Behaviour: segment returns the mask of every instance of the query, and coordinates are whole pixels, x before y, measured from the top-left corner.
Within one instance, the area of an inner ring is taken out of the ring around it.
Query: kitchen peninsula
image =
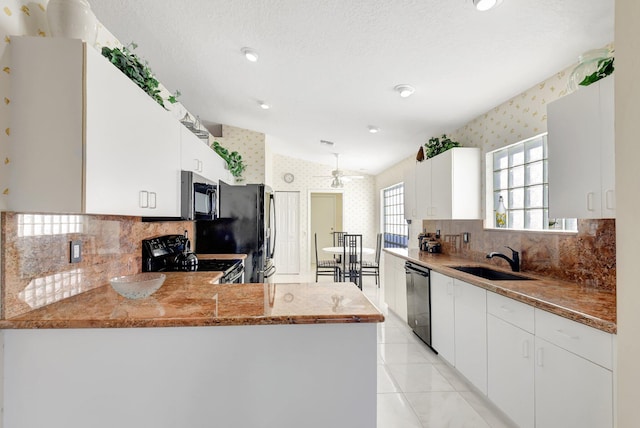
[[[66,427],[133,427],[138,426],[183,427],[225,426],[278,427],[376,426],[376,324],[385,318],[353,284],[213,284],[220,273],[196,272],[191,273],[168,273],[164,286],[146,300],[126,300],[106,285],[0,322],[4,336],[4,426],[17,428],[39,426]]]

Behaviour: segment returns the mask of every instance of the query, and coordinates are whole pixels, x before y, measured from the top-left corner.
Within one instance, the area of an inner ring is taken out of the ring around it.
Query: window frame
[[[553,219],[548,217],[549,205],[548,194],[549,190],[548,175],[548,150],[547,133],[545,132],[503,147],[487,152],[485,156],[486,169],[485,174],[486,185],[485,198],[485,228],[495,230],[511,230],[541,232],[566,232],[573,233],[577,232],[577,219]],[[507,227],[496,227],[495,216],[498,200],[502,194],[507,214]],[[542,210],[542,228],[532,228],[527,214],[537,210]],[[538,157],[529,158],[533,150],[527,151],[527,146],[533,145],[542,138],[542,154]],[[493,162],[499,152],[506,152],[503,158],[508,166],[496,167]],[[514,215],[522,215],[518,222],[523,227],[513,227]],[[530,204],[535,194],[534,190],[541,192],[537,199],[541,204]],[[535,171],[535,164],[542,163],[542,171]],[[533,176],[540,177],[538,181],[529,181]],[[506,181],[506,185],[499,185],[501,181]],[[520,174],[513,174],[520,168]],[[532,175],[532,171],[538,173]]]
[[[404,214],[404,191],[405,187],[403,182],[386,187],[381,190],[381,227],[383,234],[383,248],[408,248],[408,225],[406,222]],[[389,202],[393,203],[387,204]]]

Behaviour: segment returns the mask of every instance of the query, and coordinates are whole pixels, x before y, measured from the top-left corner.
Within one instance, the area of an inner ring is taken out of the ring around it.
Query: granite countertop
[[[492,281],[453,269],[452,266],[482,266],[506,272],[511,272],[507,269],[501,269],[494,265],[478,263],[467,259],[450,255],[429,253],[416,250],[396,249],[385,249],[385,252],[419,264],[450,277],[458,279],[530,305],[603,331],[611,333],[617,333],[616,318],[616,296],[614,292],[606,291],[572,282],[564,281],[523,272],[518,274],[534,279],[525,281],[511,280]]]
[[[26,329],[33,328],[107,328],[254,325],[331,323],[383,322],[384,316],[355,285],[350,283],[226,284],[214,284],[221,276],[221,272],[168,272],[166,281],[160,289],[146,299],[129,300],[117,294],[108,284],[15,317],[0,321],[0,328]]]

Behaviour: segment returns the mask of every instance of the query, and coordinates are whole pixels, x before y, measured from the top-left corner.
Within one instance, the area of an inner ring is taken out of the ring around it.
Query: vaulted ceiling
[[[430,137],[452,130],[576,62],[579,54],[613,42],[614,0],[504,0],[496,9],[479,13],[470,0],[90,0],[91,7],[102,24],[125,44],[134,40],[139,46],[135,53],[147,60],[157,77],[170,91],[180,90],[182,104],[206,124],[226,124],[266,133],[274,152],[330,165],[335,161],[332,152],[340,152],[341,167],[373,175],[414,153]],[[416,89],[412,96],[402,99],[394,89],[397,84],[409,84]],[[250,46],[260,54],[257,63],[247,62],[240,49]],[[376,135],[368,132],[369,125],[381,129]],[[334,142],[333,148],[320,144],[321,139]],[[258,106],[261,100],[271,105],[267,111]]]

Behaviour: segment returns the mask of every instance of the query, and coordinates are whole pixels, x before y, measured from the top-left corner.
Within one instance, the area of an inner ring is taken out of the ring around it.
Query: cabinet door
[[[430,218],[432,207],[432,159],[428,159],[416,164],[415,172],[416,200],[416,217],[419,219],[425,219]]]
[[[404,259],[395,257],[393,262],[394,266],[394,275],[396,286],[395,304],[394,311],[405,323],[408,323],[407,302],[406,274],[404,268]]]
[[[416,204],[416,172],[415,167],[411,167],[404,171],[404,213],[405,219],[417,219]]]
[[[474,385],[485,394],[487,393],[487,332],[486,291],[479,287],[454,279],[455,313],[455,367]]]
[[[86,212],[100,214],[122,214],[148,216],[179,216],[179,137],[179,125],[175,119],[96,51],[88,47],[86,69],[86,113],[85,146]],[[148,199],[141,205],[141,194],[145,191]]]
[[[548,105],[549,197],[549,217],[558,217],[597,218],[601,216],[600,142],[601,138],[601,121],[599,105],[599,83],[580,88],[576,91]]]
[[[431,159],[431,201],[427,219],[452,219],[452,168],[453,150],[449,150]]]
[[[536,354],[535,377],[536,428],[576,427],[585,428],[605,428],[613,426],[613,385],[612,372],[542,339],[536,337],[535,342]]]
[[[383,257],[383,280],[384,298],[388,308],[391,309],[395,308],[396,302],[396,282],[394,266],[393,262],[396,257],[386,252]]]
[[[226,169],[226,162],[212,149],[202,140],[197,137],[185,127],[183,125],[180,130],[181,154],[181,167],[183,170],[192,171],[212,182],[217,182],[220,180],[227,182],[231,182],[227,177],[228,169]]]
[[[453,279],[437,272],[431,271],[431,312],[432,334],[432,346],[439,354],[444,359],[453,365],[455,361],[454,326],[454,310]]]
[[[615,140],[614,113],[615,109],[614,88],[614,77],[613,75],[599,81],[601,130],[601,149],[600,153],[602,200],[602,218],[614,218],[616,205],[615,200]]]
[[[534,428],[534,336],[527,332],[494,316],[489,314],[487,321],[488,365],[488,374],[487,379],[489,399],[510,417],[520,428]]]

